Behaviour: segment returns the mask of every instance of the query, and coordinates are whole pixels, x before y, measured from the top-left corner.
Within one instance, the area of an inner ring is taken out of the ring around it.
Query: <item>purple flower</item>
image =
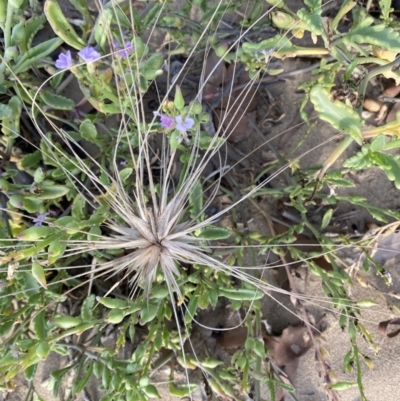
[[[194,127],[195,121],[191,118],[187,116],[186,116],[184,120],[183,117],[180,115],[179,115],[175,117],[176,125],[177,130],[181,132],[185,132],[190,129]]]
[[[119,164],[122,166],[126,166],[127,165],[127,161],[126,160],[122,160],[122,162],[121,160]]]
[[[67,69],[71,67],[73,65],[71,53],[72,52],[68,51],[65,54],[61,52],[58,58],[55,63],[55,66],[60,69]]]
[[[101,57],[101,54],[94,49],[95,48],[91,46],[87,46],[81,50],[78,54],[84,61],[89,62],[97,60]]]
[[[34,226],[42,226],[42,225],[45,221],[47,215],[51,214],[47,212],[42,214],[41,214],[37,216],[37,217],[32,220],[34,224]]]
[[[122,58],[128,58],[129,56],[133,51],[133,46],[130,42],[126,42],[125,45],[125,47],[119,51],[119,55],[120,54]]]
[[[128,58],[129,56],[133,51],[133,46],[130,42],[126,42],[124,48],[120,49],[119,43],[117,41],[113,41],[112,45],[113,45],[115,51],[118,51],[119,55],[123,58]]]
[[[166,127],[164,128],[170,129],[174,127],[175,122],[174,118],[167,115],[162,115],[160,116],[161,122],[161,126]]]

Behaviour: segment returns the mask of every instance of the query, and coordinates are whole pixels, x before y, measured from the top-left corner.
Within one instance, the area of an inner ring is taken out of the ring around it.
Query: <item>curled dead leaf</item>
[[[221,335],[218,336],[217,341],[218,344],[225,349],[230,349],[239,347],[244,345],[247,338],[247,327],[241,326],[231,330],[223,331]]]
[[[392,332],[388,333],[387,330],[389,325],[400,325],[400,318],[394,318],[396,319],[392,319],[385,321],[379,323],[378,328],[379,332],[384,336],[389,337],[387,338],[392,338],[396,336],[400,333],[400,329],[398,329]]]

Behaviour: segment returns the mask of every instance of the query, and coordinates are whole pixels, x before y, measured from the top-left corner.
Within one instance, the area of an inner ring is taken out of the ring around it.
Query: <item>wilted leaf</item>
[[[400,318],[396,318],[394,319],[393,319],[385,321],[379,323],[378,328],[379,332],[384,336],[389,337],[387,338],[392,338],[396,336],[400,333],[400,328],[392,332],[388,333],[387,330],[389,325],[400,325]]]

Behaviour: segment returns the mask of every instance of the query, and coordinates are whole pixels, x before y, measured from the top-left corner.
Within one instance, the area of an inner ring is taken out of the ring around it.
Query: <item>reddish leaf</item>
[[[400,329],[394,331],[390,333],[387,332],[387,329],[389,325],[400,325],[400,318],[395,318],[397,319],[393,319],[385,321],[379,323],[378,328],[379,332],[384,336],[389,337],[387,338],[392,338],[396,336],[400,333]]]

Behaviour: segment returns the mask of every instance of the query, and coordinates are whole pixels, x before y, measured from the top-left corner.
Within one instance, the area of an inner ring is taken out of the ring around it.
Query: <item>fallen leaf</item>
[[[247,327],[242,326],[233,329],[224,331],[218,336],[217,341],[218,344],[225,349],[230,349],[239,347],[244,345],[247,338]]]
[[[400,333],[400,329],[398,329],[392,332],[388,333],[387,330],[389,325],[400,325],[400,318],[395,318],[397,319],[393,319],[385,321],[379,323],[378,328],[379,332],[384,336],[389,337],[387,338],[392,338],[396,336]]]
[[[257,101],[255,97],[256,92],[255,88],[247,88],[235,91],[236,86],[242,86],[250,82],[248,71],[243,70],[238,74],[238,65],[233,63],[228,65],[224,62],[212,51],[207,58],[205,64],[205,76],[209,77],[203,88],[203,102],[212,106],[213,116],[213,120],[216,130],[230,142],[235,144],[249,137],[252,131],[252,124],[256,119],[256,113],[251,113],[257,108]]]

